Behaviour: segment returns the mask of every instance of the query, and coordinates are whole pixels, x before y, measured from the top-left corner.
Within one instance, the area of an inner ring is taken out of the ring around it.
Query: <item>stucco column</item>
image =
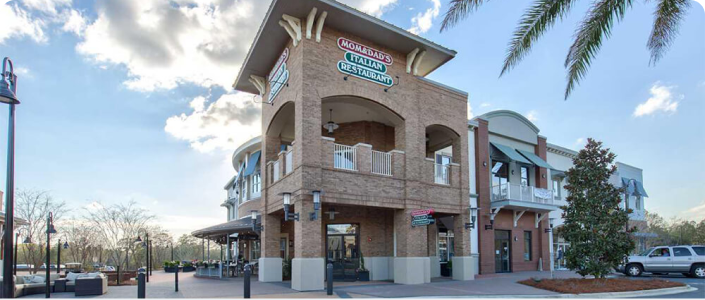
[[[298,196],[294,206],[296,211],[300,216],[300,221],[295,222],[294,227],[294,236],[296,257],[292,261],[292,275],[291,286],[293,290],[302,291],[320,290],[324,288],[325,262],[323,255],[322,217],[312,221],[309,218],[309,213],[314,211],[312,197],[309,193]]]
[[[452,259],[453,264],[452,273],[453,280],[474,280],[474,261],[471,255],[470,234],[470,230],[465,228],[465,224],[470,222],[469,208],[465,208],[464,212],[453,217],[454,235],[454,256]]]
[[[430,263],[430,274],[431,278],[441,277],[440,264],[440,259],[437,252],[438,238],[438,231],[437,224],[432,224],[428,226],[427,225],[428,255]]]
[[[260,282],[280,282],[283,280],[282,267],[282,258],[280,257],[279,246],[279,238],[281,231],[281,220],[280,216],[263,213],[261,216],[262,226],[262,230],[260,234],[261,244],[261,256],[259,259],[259,273],[258,277]]]
[[[411,227],[411,223],[412,219],[411,215],[412,209],[395,210],[394,216],[397,251],[397,255],[394,260],[394,282],[400,284],[421,284],[430,282],[430,261],[428,257],[428,228],[424,226]]]

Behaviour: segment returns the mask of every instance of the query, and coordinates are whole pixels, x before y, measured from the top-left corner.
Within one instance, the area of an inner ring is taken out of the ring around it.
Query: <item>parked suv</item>
[[[644,272],[648,272],[657,275],[672,273],[681,273],[686,276],[690,277],[705,278],[705,246],[701,245],[694,245],[690,246],[684,245],[678,246],[660,246],[651,248],[637,255],[629,256],[626,264],[619,266],[618,270],[624,273],[628,276],[639,276]]]

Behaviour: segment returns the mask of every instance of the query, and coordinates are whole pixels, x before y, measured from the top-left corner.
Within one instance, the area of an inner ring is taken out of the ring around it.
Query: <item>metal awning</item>
[[[227,222],[197,230],[192,232],[192,236],[199,238],[203,238],[216,239],[223,236],[231,235],[234,233],[238,233],[241,235],[258,234],[252,231],[252,218],[250,216],[240,219],[236,220],[232,220]],[[257,224],[261,224],[261,216],[257,215]]]
[[[563,178],[567,177],[565,171],[554,169],[550,169],[551,175],[551,177],[555,178],[556,177]]]
[[[640,196],[645,197],[649,197],[644,188],[642,183],[639,181],[635,181],[636,189],[636,191]]]
[[[622,187],[624,187],[627,195],[639,196],[644,197],[649,197],[643,186],[643,183],[634,179],[631,179],[623,177],[621,178],[622,182]]]
[[[548,169],[553,169],[553,167],[548,164],[548,163],[538,156],[533,153],[527,151],[521,150],[515,150],[517,151],[523,156],[527,158],[529,160],[534,164],[540,167]]]
[[[259,162],[260,156],[261,151],[257,151],[253,153],[252,153],[248,162],[247,167],[244,174],[241,176],[248,176],[255,172],[256,167]]]
[[[514,149],[508,146],[502,145],[503,144],[493,143],[489,143],[502,153],[513,161],[514,161],[526,164],[533,165],[533,163],[532,163],[521,155]]]

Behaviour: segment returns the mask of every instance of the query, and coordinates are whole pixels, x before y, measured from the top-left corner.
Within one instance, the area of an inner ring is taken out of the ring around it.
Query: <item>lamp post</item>
[[[136,243],[143,242],[143,247],[146,249],[145,254],[146,263],[145,270],[147,274],[146,277],[146,282],[149,282],[149,274],[148,270],[150,261],[149,253],[149,235],[145,228],[144,230],[143,228],[138,230],[138,237],[137,237],[135,241]],[[140,235],[139,234],[143,230],[145,234],[145,241],[142,240]]]
[[[61,242],[61,238],[60,237],[57,243],[57,274],[60,274],[61,268],[60,264],[61,260],[61,249],[68,249],[69,245],[66,239],[65,243],[62,246]]]
[[[13,275],[13,242],[12,235],[14,232],[14,145],[15,123],[15,105],[20,103],[16,96],[17,90],[17,77],[14,73],[12,61],[6,57],[3,60],[2,72],[0,77],[0,102],[4,103],[9,105],[8,134],[7,167],[6,184],[4,245],[3,254],[4,259],[3,264],[3,277],[7,279],[3,281],[3,296],[6,298],[14,298],[14,280],[9,280]],[[6,69],[9,65],[9,71]]]
[[[18,254],[17,256],[18,251],[19,237],[21,231],[23,231],[21,228],[16,234],[15,238],[14,251],[14,262],[13,275],[16,275],[17,269],[17,262]],[[28,235],[23,242],[23,244],[27,244],[31,243],[31,239]]]
[[[54,227],[53,222],[53,212],[49,212],[47,219],[47,228],[46,235],[47,233],[46,252],[46,275],[45,279],[46,283],[45,290],[45,297],[50,299],[50,290],[51,286],[50,273],[50,241],[52,233],[58,233]]]

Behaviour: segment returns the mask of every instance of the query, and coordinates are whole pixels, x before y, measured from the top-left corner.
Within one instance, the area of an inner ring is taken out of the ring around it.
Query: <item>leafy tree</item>
[[[635,228],[630,228],[625,231],[629,212],[620,207],[622,188],[618,188],[609,183],[610,178],[617,169],[613,164],[615,154],[606,149],[602,149],[602,143],[589,138],[587,145],[581,150],[573,161],[574,166],[566,172],[568,184],[564,187],[568,192],[566,200],[569,205],[562,207],[564,220],[563,235],[565,240],[572,245],[565,253],[567,267],[583,276],[592,275],[598,278],[603,278],[627,256],[634,248],[634,241],[629,237]]]
[[[609,38],[614,23],[623,19],[626,11],[632,7],[633,0],[593,0],[591,7],[575,32],[575,39],[569,50],[564,64],[568,72],[567,77],[568,81],[565,92],[566,100],[573,89],[586,74],[591,63],[597,54],[604,39]],[[522,16],[510,42],[503,67],[500,76],[506,73],[518,64],[520,60],[530,52],[532,46],[557,20],[565,18],[577,0],[535,0]],[[690,0],[656,0],[656,7],[654,23],[647,45],[651,53],[650,63],[655,64],[669,48],[678,32],[678,27],[684,16],[691,5]],[[467,17],[487,0],[450,0],[450,5],[442,23],[441,32],[448,29]]]

